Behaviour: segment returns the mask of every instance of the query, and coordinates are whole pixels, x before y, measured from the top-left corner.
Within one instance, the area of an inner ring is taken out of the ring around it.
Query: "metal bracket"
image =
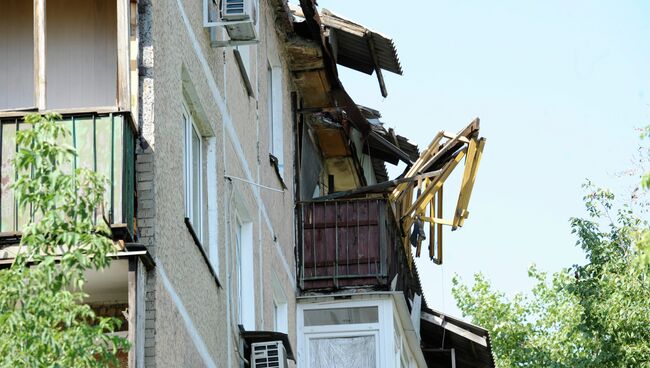
[[[224,40],[217,40],[217,27],[210,27],[210,44],[212,48],[218,48],[233,47],[243,45],[250,45],[257,44],[260,42],[257,38],[250,40],[230,40],[232,39]]]
[[[233,40],[215,41],[211,41],[211,47],[216,48],[229,47],[233,47],[243,45],[247,45],[258,44],[260,41],[256,39],[252,40],[239,40],[241,41]]]

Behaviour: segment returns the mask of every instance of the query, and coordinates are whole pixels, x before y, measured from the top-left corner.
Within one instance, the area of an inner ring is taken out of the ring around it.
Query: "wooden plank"
[[[40,112],[46,109],[46,62],[45,58],[46,52],[46,0],[34,0],[34,89],[36,106]]]
[[[315,198],[312,200],[331,200],[362,194],[374,192],[383,192],[394,186],[404,183],[411,183],[415,181],[433,177],[438,175],[443,171],[439,170],[438,170],[424,174],[418,175],[414,177],[407,177],[388,181],[376,184],[366,186],[353,190],[342,192],[337,192],[330,195]]]
[[[443,241],[442,224],[437,224],[437,255],[436,260],[437,258],[437,264],[442,264],[443,258]],[[437,194],[437,208],[438,216],[443,217],[443,187],[441,186]]]
[[[457,135],[453,133],[446,131],[444,131],[443,134],[444,137],[451,139],[456,139],[461,142],[468,144],[469,143],[469,139],[466,137],[460,137]]]
[[[458,142],[461,137],[469,137],[470,134],[476,130],[478,130],[479,120],[480,119],[476,118],[464,129],[460,132],[454,138],[447,141],[443,147],[431,158],[423,165],[424,170],[425,169],[433,164],[438,160],[452,148]]]
[[[449,220],[437,217],[431,217],[419,216],[420,219],[431,224],[436,224],[449,226],[453,226],[453,220]]]
[[[433,222],[430,222],[429,231],[429,257],[430,259],[434,259],[434,249],[435,241],[434,243],[435,235],[435,226]],[[429,204],[429,217],[434,218],[436,217],[435,208],[435,198],[436,200],[435,196],[434,198]]]
[[[375,71],[377,77],[381,92],[382,96],[385,98],[388,94],[381,69],[378,60],[375,48],[374,43],[372,32],[366,30],[364,37],[366,41],[370,51],[371,58],[372,58]]]
[[[418,173],[424,162],[430,158],[437,149],[440,141],[443,137],[442,132],[439,132],[434,138],[431,142],[428,147],[420,156],[408,171],[405,177],[409,177],[414,175]],[[408,185],[400,185],[395,189],[391,195],[391,199],[399,198],[402,193],[407,186]]]
[[[458,197],[456,209],[454,214],[453,225],[455,230],[459,225],[462,214],[464,200],[464,196],[466,196],[466,189],[471,175],[477,148],[477,143],[476,139],[471,139],[469,144],[467,153],[465,161],[465,166],[463,176],[461,182],[461,186]]]
[[[117,0],[117,103],[120,110],[130,110],[130,105],[131,99],[129,78],[130,70],[130,58],[129,54],[130,38],[130,0]]]
[[[462,204],[462,208],[463,212],[459,222],[459,226],[463,226],[465,220],[468,216],[467,207],[468,209],[469,202],[475,181],[479,165],[482,157],[482,153],[486,142],[485,138],[481,138],[478,143],[478,147],[469,181],[465,189],[466,193],[464,197],[464,201]]]
[[[403,214],[403,216],[408,216],[412,213],[424,203],[429,202],[433,196],[434,193],[439,190],[441,186],[461,160],[465,157],[466,149],[464,149],[457,154],[455,158],[447,163],[443,169],[443,173],[438,177],[436,179],[433,184],[430,185]]]

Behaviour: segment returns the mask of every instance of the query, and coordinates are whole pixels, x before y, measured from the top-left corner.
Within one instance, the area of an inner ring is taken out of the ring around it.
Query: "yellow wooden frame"
[[[478,137],[479,122],[478,117],[457,135],[443,131],[439,132],[419,158],[407,172],[405,178],[422,175],[424,170],[448,154],[454,153],[443,166],[438,175],[397,185],[389,197],[400,219],[404,249],[409,259],[409,264],[412,268],[413,258],[410,242],[410,231],[416,219],[429,223],[429,258],[436,264],[442,264],[442,230],[443,226],[451,226],[453,231],[462,226],[469,215],[468,207],[486,140]],[[445,219],[443,215],[443,189],[444,183],[464,158],[465,162],[456,208],[452,219]],[[416,246],[415,256],[419,257],[421,253],[421,240]],[[418,192],[414,198],[414,190]]]

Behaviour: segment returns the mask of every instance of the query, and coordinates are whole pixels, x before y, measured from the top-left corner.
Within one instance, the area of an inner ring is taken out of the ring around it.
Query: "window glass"
[[[242,225],[238,219],[236,222],[235,236],[236,246],[235,252],[236,252],[237,283],[238,301],[243,300],[243,292],[242,257],[242,251],[241,247],[242,237]],[[243,321],[243,312],[242,304],[240,301],[238,311],[238,320],[241,325]]]
[[[197,233],[201,233],[201,211],[202,207],[201,192],[201,141],[195,129],[192,129],[192,164],[192,194],[193,196],[192,200],[193,204],[192,222],[194,229]]]
[[[200,136],[194,125],[193,120],[186,107],[183,107],[183,116],[185,135],[185,147],[184,151],[185,159],[184,171],[185,205],[185,216],[188,218],[192,228],[199,241],[202,241],[203,234],[202,227],[203,216],[202,171],[202,141]]]
[[[115,106],[117,93],[117,2],[113,0],[46,0],[46,91],[47,109],[59,108]]]
[[[358,368],[377,368],[376,355],[376,339],[374,335],[366,336],[341,337],[331,338],[313,338],[309,340],[309,368],[331,368],[335,367]]]
[[[271,65],[267,64],[267,82],[268,86],[267,93],[267,107],[268,111],[269,131],[269,153],[275,154],[274,145],[274,109],[273,86],[273,78],[272,69]]]
[[[34,106],[34,49],[33,26],[33,1],[19,0],[0,0],[0,13],[2,17],[0,24],[0,109],[28,108]]]
[[[283,147],[282,104],[283,100],[282,79],[281,81],[282,73],[281,68],[267,63],[267,90],[268,100],[269,138],[269,153],[278,158],[278,168],[281,176],[284,176],[284,154]]]
[[[310,326],[335,325],[348,324],[371,323],[378,323],[378,307],[373,307],[336,308],[328,309],[306,310],[304,312],[304,326]]]

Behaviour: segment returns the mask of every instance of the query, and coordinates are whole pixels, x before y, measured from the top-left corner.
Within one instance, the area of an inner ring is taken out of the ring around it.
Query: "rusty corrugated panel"
[[[369,200],[318,202],[302,203],[303,225],[302,273],[303,290],[385,285],[387,281],[385,261],[385,245],[381,243],[386,233],[386,226],[381,220],[386,207],[385,199]]]
[[[377,183],[388,181],[389,177],[387,171],[384,161],[374,158],[371,157],[371,160],[373,169]]]
[[[326,9],[322,9],[320,16],[322,24],[333,32],[336,44],[337,62],[342,65],[368,74],[372,74],[375,68],[370,48],[367,42],[372,42],[377,58],[379,68],[401,75],[403,73],[395,45],[393,40],[377,32],[370,30],[364,26],[337,15]]]

